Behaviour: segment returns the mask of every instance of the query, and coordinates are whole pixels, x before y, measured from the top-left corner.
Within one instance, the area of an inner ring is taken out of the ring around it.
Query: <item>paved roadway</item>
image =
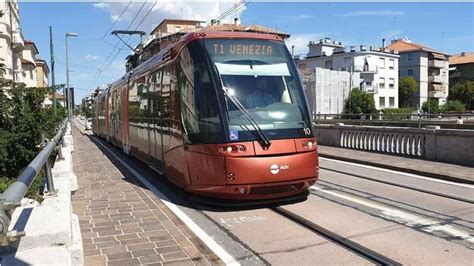
[[[283,206],[283,208],[386,257],[402,264],[439,264],[474,265],[474,186],[449,182],[393,171],[322,158],[319,164],[327,170],[321,170],[319,182],[311,188],[311,194],[305,202]],[[237,209],[219,209],[197,205],[186,200],[186,194],[171,186],[154,172],[110,146],[101,142],[115,155],[131,168],[137,169],[141,178],[146,178],[154,189],[158,189],[173,203],[241,264],[250,264],[267,263],[279,265],[288,264],[298,265],[331,264],[372,264],[374,263],[348,249],[325,238],[299,225],[269,208]],[[382,180],[457,198],[452,199],[442,196],[381,183],[373,181]],[[360,177],[369,177],[374,180],[367,180]]]

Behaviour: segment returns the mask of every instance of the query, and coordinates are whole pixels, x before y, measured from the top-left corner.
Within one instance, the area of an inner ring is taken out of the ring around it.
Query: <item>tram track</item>
[[[287,210],[282,207],[272,207],[271,210],[290,220],[299,225],[319,235],[326,239],[331,241],[364,258],[370,261],[380,265],[402,265],[402,264],[383,255],[378,253],[375,251],[361,245],[327,229],[308,220],[303,217],[296,214]]]
[[[378,179],[362,175],[351,173],[345,171],[337,170],[325,167],[320,167],[320,169],[333,172],[340,174],[370,181],[384,184],[402,188],[410,190],[428,194],[440,197],[446,198],[457,201],[472,204],[474,204],[474,200],[458,197],[453,195],[449,195],[445,194],[420,188],[417,188],[406,185]]]

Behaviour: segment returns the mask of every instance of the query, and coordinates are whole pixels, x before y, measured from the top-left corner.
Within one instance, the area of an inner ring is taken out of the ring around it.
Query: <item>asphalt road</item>
[[[311,193],[307,200],[300,203],[282,206],[283,208],[365,247],[400,263],[405,264],[429,265],[438,264],[474,265],[474,204],[364,179],[359,177],[368,177],[448,195],[453,195],[462,199],[474,200],[474,186],[453,183],[402,173],[320,158],[320,166],[328,170],[321,170],[319,182],[311,188]],[[145,166],[106,144],[114,154],[142,175],[164,194],[231,255],[241,264],[309,265],[322,264],[339,264],[364,265],[373,263],[350,250],[307,229],[266,207],[247,209],[220,209],[196,205],[186,200],[186,194],[169,185],[164,179]],[[347,172],[343,174],[331,170]]]

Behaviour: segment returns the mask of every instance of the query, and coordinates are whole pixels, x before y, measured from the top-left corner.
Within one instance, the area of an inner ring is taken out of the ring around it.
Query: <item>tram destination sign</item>
[[[213,40],[207,43],[207,48],[212,57],[222,57],[220,56],[228,57],[234,57],[245,56],[258,57],[263,56],[268,57],[281,56],[281,47],[278,46],[282,44],[278,44],[270,41],[250,40],[239,40],[234,39],[230,40]]]

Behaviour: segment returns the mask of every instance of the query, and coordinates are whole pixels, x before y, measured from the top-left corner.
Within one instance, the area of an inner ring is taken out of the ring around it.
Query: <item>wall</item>
[[[474,130],[436,129],[428,129],[385,127],[322,125],[315,125],[318,144],[337,147],[348,146],[355,149],[388,153],[397,156],[404,156],[417,157],[429,160],[447,163],[457,164],[467,166],[474,166]],[[350,135],[349,142],[347,146],[347,136]]]

